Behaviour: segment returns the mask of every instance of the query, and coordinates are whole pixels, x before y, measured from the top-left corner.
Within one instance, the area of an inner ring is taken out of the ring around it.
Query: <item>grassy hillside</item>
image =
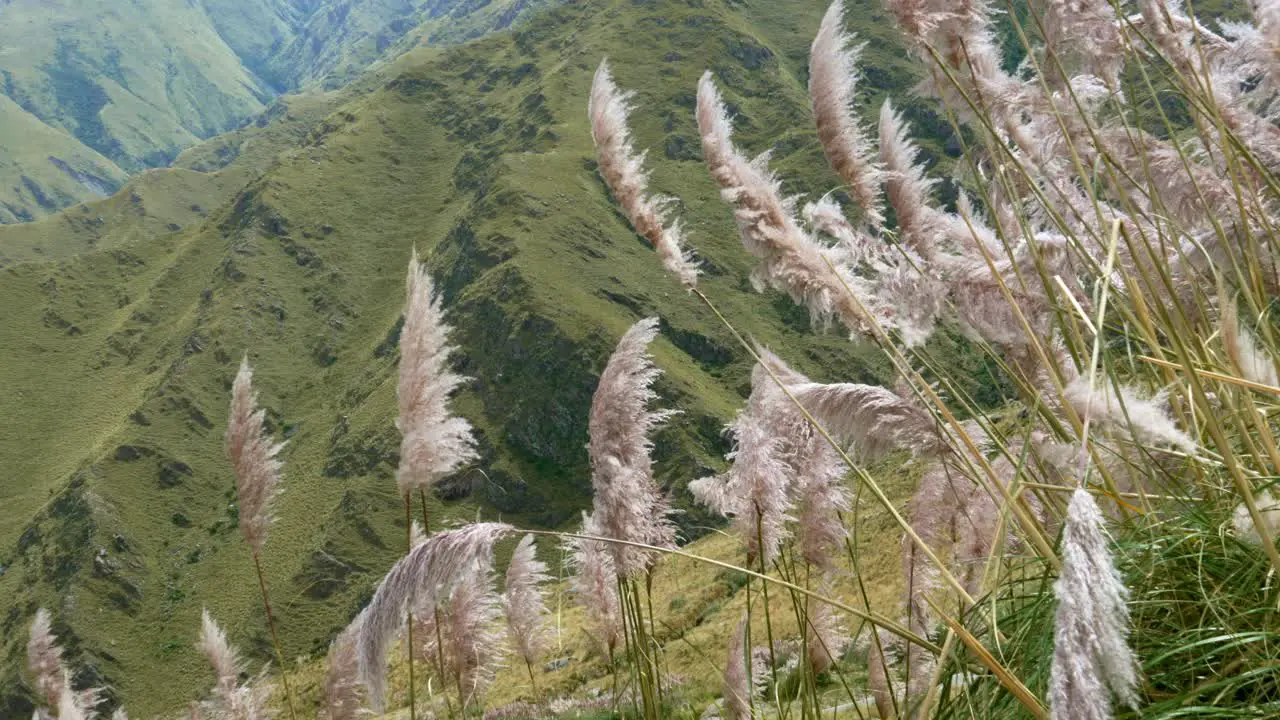
[[[94,196],[105,196],[116,191],[127,176],[114,162],[82,144],[65,131],[48,126],[7,97],[0,94],[0,174],[0,223],[24,222]]]
[[[4,615],[0,716],[30,714],[17,674],[25,625],[38,605],[50,606],[84,681],[106,682],[137,717],[181,707],[213,681],[193,645],[201,607],[208,607],[256,660],[270,655],[249,560],[237,531],[232,479],[220,445],[230,382],[241,355],[248,351],[273,431],[287,444],[285,490],[264,558],[289,658],[315,656],[354,612],[398,553],[403,532],[393,478],[398,440],[393,426],[396,348],[404,269],[411,246],[427,256],[452,314],[461,370],[473,378],[457,404],[479,430],[482,461],[446,483],[435,512],[472,519],[478,513],[546,527],[569,523],[587,503],[586,413],[599,371],[620,334],[640,316],[664,319],[656,351],[663,403],[684,412],[657,436],[658,476],[686,506],[686,482],[721,466],[723,424],[742,402],[749,365],[729,334],[671,279],[620,217],[596,173],[585,121],[587,87],[600,56],[611,56],[620,84],[637,90],[636,134],[655,157],[654,189],[676,196],[708,275],[701,286],[739,326],[818,378],[866,380],[885,375],[877,355],[812,330],[804,313],[780,295],[752,293],[746,277],[752,264],[700,160],[692,107],[694,83],[705,67],[713,68],[739,118],[744,146],[757,152],[772,147],[790,192],[822,193],[837,185],[822,167],[804,96],[806,48],[824,7],[771,0],[639,3],[617,0],[571,5],[537,14],[522,29],[445,51],[417,50],[399,59],[367,90],[309,110],[328,115],[311,126],[291,105],[276,123],[204,145],[159,176],[172,194],[135,204],[124,193],[104,202],[102,241],[90,242],[81,207],[63,213],[20,242],[0,233],[0,303],[10,311],[0,328],[0,462],[5,513],[0,520],[0,598]],[[910,84],[902,55],[876,2],[856,6],[851,21],[866,29],[868,84],[876,94]],[[681,518],[688,536],[706,525],[693,510]],[[941,123],[907,105],[927,133]],[[210,199],[193,211],[182,191]]]
[[[242,119],[260,111],[271,92],[241,64],[239,57],[222,41],[200,4],[139,0],[127,3],[89,4],[62,1],[20,0],[5,5],[0,31],[0,43],[11,49],[0,62],[7,96],[47,124],[61,128],[128,171],[164,164],[185,146],[236,126]]]
[[[286,87],[304,87],[320,83],[327,87],[339,87],[356,78],[379,59],[391,59],[417,44],[447,45],[473,39],[489,32],[506,28],[537,8],[554,3],[550,0],[502,0],[479,2],[468,0],[320,0],[289,42],[273,53],[264,70],[266,76]]]
[[[107,4],[70,1],[18,0],[0,5],[0,79],[0,223],[25,222],[117,190],[127,174],[167,165],[184,149],[237,126],[259,113],[279,92],[325,82],[335,88],[352,80],[391,49],[396,56],[419,42],[446,44],[470,39],[510,25],[541,2],[514,0],[478,4],[450,0],[386,1],[314,0],[139,0]]]

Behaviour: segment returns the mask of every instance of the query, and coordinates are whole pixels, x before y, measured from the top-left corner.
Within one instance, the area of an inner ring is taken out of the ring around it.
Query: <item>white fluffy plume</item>
[[[649,433],[673,414],[669,411],[651,411],[648,404],[657,397],[650,387],[661,371],[654,366],[647,349],[657,333],[658,318],[649,318],[636,323],[622,337],[601,376],[592,404],[589,421],[589,455],[594,493],[593,519],[606,537],[662,547],[674,547],[675,529],[668,516],[671,510],[669,501],[654,482]],[[608,548],[619,576],[635,575],[648,569],[655,559],[650,551],[615,543]]]
[[[1128,590],[1115,567],[1107,542],[1102,515],[1091,494],[1078,487],[1072,497],[1063,534],[1061,574],[1054,587],[1058,603],[1055,621],[1055,642],[1048,696],[1051,718],[1055,720],[1111,720],[1113,696],[1129,707],[1137,708],[1138,665],[1128,642],[1129,627]]]
[[[751,710],[753,697],[760,691],[765,672],[764,662],[747,647],[747,628],[748,618],[745,612],[729,642],[725,672],[723,679],[723,695],[726,714],[726,720],[751,720],[752,716]]]
[[[243,359],[232,387],[232,401],[225,438],[227,454],[234,464],[239,513],[238,519],[241,532],[254,553],[260,553],[264,544],[268,528],[272,521],[271,502],[278,493],[282,464],[277,456],[283,444],[274,443],[264,429],[265,410],[257,408],[257,395],[252,386],[252,371],[246,355]]]
[[[848,292],[847,284],[857,284],[853,278],[844,279],[832,269],[820,244],[801,227],[795,216],[794,203],[782,198],[780,183],[769,169],[767,153],[750,162],[733,146],[732,124],[709,70],[702,77],[698,86],[696,113],[705,161],[713,177],[721,187],[722,198],[735,207],[735,217],[745,249],[761,260],[752,277],[758,288],[767,286],[787,292],[796,302],[806,305],[815,320],[824,323],[836,318],[853,333],[869,332],[869,326],[863,313]]]
[[[258,676],[242,684],[239,683],[239,675],[244,665],[237,651],[228,641],[225,634],[206,609],[202,615],[202,624],[199,647],[209,660],[214,669],[216,680],[211,699],[201,706],[203,713],[213,720],[268,720],[276,715],[267,703],[275,687],[265,678],[266,668]]]
[[[578,604],[582,606],[586,614],[589,627],[589,634],[610,656],[622,638],[622,623],[621,608],[617,588],[617,575],[612,556],[604,542],[571,537],[566,543],[570,551],[570,562],[575,572],[571,582]],[[594,516],[584,512],[581,534],[600,538],[603,534]]]
[[[524,661],[532,666],[545,650],[549,639],[546,623],[549,613],[541,585],[551,580],[545,563],[537,559],[533,535],[525,535],[514,550],[507,570],[503,599],[503,603],[510,635],[517,652]]]
[[[465,419],[452,415],[449,408],[450,397],[466,379],[450,370],[449,357],[456,348],[448,344],[449,326],[445,323],[441,299],[435,292],[431,279],[423,263],[419,262],[415,250],[410,260],[407,279],[407,297],[400,339],[400,361],[397,391],[399,413],[396,424],[402,436],[397,480],[401,496],[422,488],[428,488],[476,457],[471,427]]]
[[[1168,414],[1159,397],[1143,398],[1132,388],[1121,386],[1118,395],[1108,383],[1091,389],[1087,376],[1081,375],[1072,380],[1064,390],[1064,396],[1081,418],[1088,417],[1098,426],[1126,431],[1136,439],[1151,442],[1171,445],[1189,453],[1195,450],[1196,442],[1178,428]]]

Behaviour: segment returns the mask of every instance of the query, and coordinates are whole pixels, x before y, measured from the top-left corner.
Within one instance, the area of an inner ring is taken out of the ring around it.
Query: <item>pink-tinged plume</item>
[[[384,578],[361,617],[355,634],[360,680],[367,688],[369,708],[376,713],[382,711],[386,689],[386,661],[387,653],[399,630],[403,627],[410,599],[416,604],[415,615],[422,617],[432,614],[439,603],[464,576],[490,568],[493,543],[513,530],[510,525],[499,523],[475,523],[464,527],[435,534],[413,549],[393,566]]]
[[[537,559],[533,535],[526,535],[519,543],[513,553],[507,570],[503,601],[509,632],[516,650],[520,657],[531,666],[536,663],[546,649],[549,640],[546,622],[549,614],[543,591],[540,586],[550,580],[545,563]]]
[[[811,47],[809,92],[819,138],[829,163],[849,188],[868,223],[873,226],[883,225],[884,217],[879,192],[880,172],[873,159],[874,151],[853,111],[858,77],[857,62],[862,46],[850,47],[851,38],[844,33],[843,0],[835,0],[828,9]]]
[[[39,608],[31,625],[27,649],[27,661],[33,687],[47,708],[57,708],[63,690],[70,686],[67,674],[62,662],[62,650],[52,632],[50,614],[43,608]]]
[[[257,394],[252,385],[252,370],[245,355],[233,384],[231,408],[225,438],[227,453],[234,465],[237,492],[240,530],[255,555],[262,551],[269,526],[273,520],[271,503],[280,490],[280,475],[282,463],[277,456],[283,445],[273,442],[264,427],[265,410],[257,408]]]
[[[369,714],[363,707],[365,693],[363,685],[359,682],[359,666],[355,640],[364,616],[362,614],[346,628],[330,646],[324,686],[325,705],[329,720],[356,720]]]
[[[602,60],[594,76],[589,103],[589,115],[593,140],[596,145],[599,171],[634,229],[657,251],[666,269],[678,278],[683,285],[692,288],[697,284],[698,266],[681,246],[682,236],[679,222],[668,222],[670,198],[647,195],[648,175],[644,168],[645,152],[637,154],[632,145],[628,121],[633,93],[621,91],[613,81],[606,60]]]
[[[494,678],[504,650],[502,626],[502,603],[494,588],[494,574],[488,557],[474,568],[458,577],[446,600],[442,598],[436,607],[420,606],[415,612],[414,636],[421,643],[416,650],[419,657],[430,663],[443,658],[445,680],[459,691],[461,707],[467,708],[477,702]]]
[[[745,612],[729,642],[727,659],[723,682],[723,696],[725,708],[725,720],[751,720],[752,716],[751,710],[753,697],[760,692],[766,670],[763,660],[747,648],[747,626],[748,618]]]
[[[268,702],[275,687],[265,678],[266,668],[255,678],[241,685],[238,678],[243,664],[236,649],[229,643],[224,632],[205,609],[202,616],[202,626],[199,648],[209,660],[215,672],[216,680],[211,699],[202,706],[213,719],[222,720],[268,720],[277,714],[269,706]]]
[[[658,318],[648,318],[633,325],[621,339],[602,374],[594,396],[589,419],[589,454],[594,492],[593,518],[606,537],[662,547],[675,547],[675,527],[669,520],[670,504],[653,479],[650,432],[672,415],[671,411],[649,411],[649,403],[657,397],[650,387],[660,373],[648,355],[648,346],[657,334]],[[618,576],[632,576],[646,571],[656,559],[650,551],[615,543],[609,547]]]
[[[401,495],[431,486],[477,457],[470,425],[465,419],[452,415],[449,408],[450,396],[468,379],[453,373],[448,362],[456,348],[448,344],[449,326],[445,323],[441,299],[435,292],[425,265],[418,260],[415,249],[410,261],[407,279],[407,297],[400,339],[400,360],[397,392],[399,413],[396,424],[402,436],[400,462],[397,472],[397,481]]]
[[[622,638],[622,620],[620,603],[617,590],[617,575],[612,556],[605,542],[572,537],[567,543],[570,551],[570,562],[575,572],[571,582],[578,604],[584,608],[589,626],[589,636],[599,643],[602,648],[610,657]],[[593,515],[584,512],[581,534],[594,537],[602,537],[604,533]]]
[[[735,217],[745,249],[762,261],[752,276],[757,288],[770,287],[785,291],[797,302],[806,305],[815,321],[825,323],[837,318],[850,332],[861,333],[870,331],[865,316],[851,296],[846,283],[856,284],[856,279],[840,277],[824,255],[825,249],[800,226],[795,216],[794,203],[782,197],[779,182],[767,166],[767,153],[749,162],[732,143],[732,125],[709,70],[702,77],[698,86],[696,113],[705,161],[713,177],[721,187],[722,198],[735,207]]]

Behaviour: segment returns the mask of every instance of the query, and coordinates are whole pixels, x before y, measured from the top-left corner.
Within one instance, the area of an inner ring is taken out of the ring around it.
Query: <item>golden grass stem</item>
[[[941,647],[918,635],[899,623],[874,611],[858,609],[840,601],[783,580],[767,576],[753,570],[674,548],[666,548],[615,538],[557,531],[526,529],[524,533],[564,539],[573,539],[620,544],[680,557],[745,574],[825,603],[841,611],[881,628],[934,653],[940,652]]]
[[[414,622],[412,608],[407,614],[407,639],[408,688],[410,719],[416,720],[416,706],[414,668],[414,649],[413,628]],[[406,492],[404,497],[406,534],[406,554],[412,551],[412,497],[411,492]]]

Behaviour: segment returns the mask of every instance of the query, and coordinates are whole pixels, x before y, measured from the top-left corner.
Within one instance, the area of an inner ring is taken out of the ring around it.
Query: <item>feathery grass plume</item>
[[[445,599],[441,599],[435,608],[420,606],[415,612],[415,652],[418,658],[434,663],[438,657],[443,659],[444,682],[455,686],[459,693],[459,705],[464,709],[476,702],[494,678],[504,650],[502,627],[502,603],[494,588],[494,577],[489,558],[485,558],[470,571],[459,576]]]
[[[205,608],[202,613],[202,624],[199,647],[209,660],[214,670],[216,679],[214,692],[216,696],[221,697],[228,705],[238,683],[239,674],[243,664],[236,650],[229,642],[224,632]]]
[[[541,584],[550,581],[546,563],[537,559],[533,535],[525,535],[514,550],[506,573],[503,604],[511,638],[520,657],[531,667],[546,649],[549,639],[546,621],[549,614]]]
[[[658,318],[648,318],[635,323],[622,337],[602,373],[593,399],[589,420],[589,455],[594,493],[593,518],[606,537],[664,547],[675,547],[675,528],[669,517],[670,503],[654,482],[649,433],[672,415],[673,411],[649,411],[649,403],[657,397],[650,387],[660,373],[648,353],[648,347],[657,334]],[[647,570],[656,559],[651,551],[614,543],[609,548],[619,577],[635,576]]]
[[[68,686],[64,686],[59,695],[59,700],[56,706],[57,720],[89,720],[89,712],[82,702],[82,697]]]
[[[958,576],[970,596],[976,597],[980,595],[980,587],[987,561],[995,549],[994,542],[999,520],[999,507],[989,491],[982,484],[972,483],[962,500],[953,522],[955,536],[953,554],[953,564],[959,568]],[[1011,477],[1013,472],[1006,458],[1000,457],[994,472],[1001,477]]]
[[[806,382],[789,386],[792,396],[825,428],[843,441],[852,443],[860,457],[873,458],[894,450],[907,449],[920,456],[937,456],[946,450],[947,445],[935,418],[913,398],[904,397],[884,387],[850,383],[827,384]]]
[[[842,481],[847,469],[842,460],[815,431],[807,459],[796,470],[798,488],[796,494],[798,498],[797,533],[800,552],[806,563],[825,574],[835,573],[836,560],[843,551],[848,532],[840,516],[852,507],[849,494]]]
[[[213,720],[267,720],[277,714],[269,707],[269,699],[275,687],[266,679],[267,668],[263,668],[257,677],[241,685],[238,679],[243,664],[236,649],[228,641],[225,634],[206,609],[202,615],[202,625],[199,647],[209,660],[215,672],[216,680],[211,699],[204,706]]]
[[[252,385],[252,370],[245,354],[233,384],[231,408],[225,438],[227,454],[234,464],[239,513],[238,518],[240,530],[256,556],[262,551],[268,528],[272,521],[271,502],[278,493],[282,463],[277,457],[284,443],[274,443],[264,427],[265,410],[257,407],[257,394]]]
[[[811,47],[809,92],[819,138],[829,163],[849,188],[869,225],[877,227],[883,224],[884,218],[879,192],[879,169],[873,160],[873,151],[861,126],[853,112],[858,78],[857,61],[863,46],[849,47],[852,39],[843,32],[844,16],[843,0],[835,0],[827,11]]]
[[[726,715],[725,720],[752,720],[752,699],[761,691],[766,671],[764,659],[753,652],[749,652],[746,646],[748,615],[744,613],[730,639],[725,670],[723,678],[723,696]]]
[[[627,122],[633,93],[620,91],[611,77],[607,61],[603,59],[594,75],[588,109],[592,134],[597,153],[599,171],[634,229],[657,251],[665,268],[689,288],[695,288],[699,272],[696,263],[682,247],[682,231],[678,221],[668,224],[670,198],[646,195],[648,175],[644,168],[645,152],[635,154]]]
[[[435,291],[425,264],[419,261],[415,249],[410,260],[406,283],[407,297],[400,339],[400,357],[397,393],[399,409],[396,425],[402,435],[400,464],[396,475],[401,496],[418,489],[428,488],[477,457],[470,425],[465,419],[450,414],[449,401],[454,391],[467,380],[450,369],[449,358],[456,348],[448,344],[450,326],[445,323],[441,299]]]
[[[590,629],[589,635],[600,644],[602,649],[611,657],[622,638],[622,624],[621,607],[617,589],[617,575],[612,556],[603,541],[569,538],[566,543],[570,551],[569,560],[575,571],[572,580],[572,587],[579,604],[584,608]],[[591,514],[584,512],[581,534],[596,537],[604,535],[595,517]]]
[[[365,693],[364,688],[358,679],[359,669],[358,658],[356,650],[356,637],[364,617],[362,612],[331,644],[329,649],[324,686],[325,705],[329,720],[355,720],[368,714],[363,708]]]
[[[889,661],[884,650],[894,636],[882,630],[872,629],[875,634],[868,646],[868,659],[867,680],[877,711],[877,715],[883,720],[895,717],[895,699],[890,686],[889,675]]]
[[[824,673],[831,669],[849,641],[846,631],[840,623],[834,608],[826,602],[810,601],[807,605],[806,614],[805,641],[806,661],[811,672],[815,675]],[[831,577],[827,576],[818,591],[824,595],[833,596],[837,593]]]
[[[50,612],[41,607],[36,613],[31,625],[27,649],[27,661],[33,687],[48,709],[58,708],[63,689],[69,687],[69,680],[62,662],[62,650],[52,632]]]
[[[117,708],[113,713],[110,720],[129,720],[128,716],[123,708]]]
[[[1270,353],[1258,345],[1254,336],[1239,320],[1237,307],[1234,299],[1221,302],[1221,332],[1225,348],[1229,357],[1244,379],[1257,383],[1275,387],[1280,384],[1274,360]]]
[[[1138,704],[1138,664],[1128,644],[1129,625],[1128,590],[1115,566],[1108,546],[1101,512],[1091,494],[1078,487],[1072,495],[1063,534],[1061,574],[1054,587],[1058,603],[1055,620],[1055,640],[1048,695],[1051,717],[1055,720],[1109,720],[1112,716],[1112,696],[1136,711]]]
[[[360,681],[367,687],[369,707],[376,713],[382,711],[386,690],[386,660],[387,652],[404,622],[411,597],[417,604],[418,612],[432,613],[441,597],[449,592],[462,576],[488,566],[494,542],[513,530],[511,526],[501,523],[476,523],[457,529],[437,533],[415,548],[393,566],[383,579],[361,618],[359,628],[355,631]]]
[[[1168,414],[1161,397],[1141,398],[1133,388],[1120,386],[1118,398],[1109,383],[1091,389],[1088,377],[1080,376],[1070,382],[1064,390],[1064,397],[1080,417],[1089,417],[1100,427],[1109,427],[1126,431],[1136,439],[1171,445],[1189,453],[1195,452],[1196,442],[1178,428]]]
[[[735,206],[735,215],[745,249],[762,261],[751,277],[759,289],[767,286],[788,292],[796,302],[806,305],[815,321],[825,323],[835,318],[853,333],[868,333],[869,325],[847,290],[859,284],[855,278],[840,278],[824,258],[824,248],[801,228],[794,215],[794,203],[781,198],[779,182],[767,166],[767,153],[750,162],[731,143],[732,125],[711,74],[708,70],[699,81],[696,112],[705,162],[720,187],[723,200]]]
[[[788,514],[792,507],[788,491],[792,469],[783,458],[784,441],[775,434],[776,430],[767,423],[767,416],[749,405],[731,425],[736,445],[728,456],[733,464],[727,475],[726,490],[734,499],[729,515],[747,550],[748,565],[754,565],[758,559],[769,567],[777,557],[780,547],[789,534],[785,525],[793,518]]]
[[[935,255],[934,244],[942,221],[941,215],[931,204],[930,197],[937,180],[925,176],[923,167],[917,163],[919,150],[910,139],[909,127],[901,115],[894,110],[890,100],[886,99],[881,106],[879,118],[879,150],[885,189],[889,204],[895,211],[899,238],[927,261]]]
[[[752,390],[746,405],[726,429],[734,439],[734,447],[727,456],[732,466],[722,477],[703,478],[690,484],[689,489],[696,499],[710,509],[733,519],[735,529],[747,550],[749,566],[759,560],[768,566],[777,558],[780,547],[789,536],[787,525],[793,518],[788,514],[792,508],[792,481],[797,471],[797,459],[809,428],[762,364],[757,364],[752,373]],[[779,377],[804,378],[771,355],[780,370]]]
[[[1118,87],[1125,56],[1121,28],[1110,0],[1049,0],[1045,5],[1043,24],[1045,46],[1052,59],[1048,59],[1042,69],[1049,77],[1060,78],[1077,68],[1101,79],[1111,87]]]
[[[908,516],[911,526],[922,541],[936,551],[947,543],[952,518],[960,504],[957,498],[962,486],[967,487],[970,481],[960,477],[946,462],[936,462],[925,470],[908,505]],[[935,622],[935,617],[926,599],[942,588],[938,571],[910,538],[904,536],[902,540],[902,553],[903,574],[906,580],[907,626],[918,635],[927,638]],[[920,698],[925,694],[934,662],[933,656],[912,642],[906,647],[906,659],[909,673],[907,691],[908,698]]]
[[[1269,490],[1264,490],[1254,495],[1255,503],[1272,538],[1280,536],[1280,503]],[[1248,507],[1245,503],[1240,503],[1233,512],[1232,522],[1236,535],[1245,542],[1259,546],[1263,544],[1262,537],[1253,519]]]

